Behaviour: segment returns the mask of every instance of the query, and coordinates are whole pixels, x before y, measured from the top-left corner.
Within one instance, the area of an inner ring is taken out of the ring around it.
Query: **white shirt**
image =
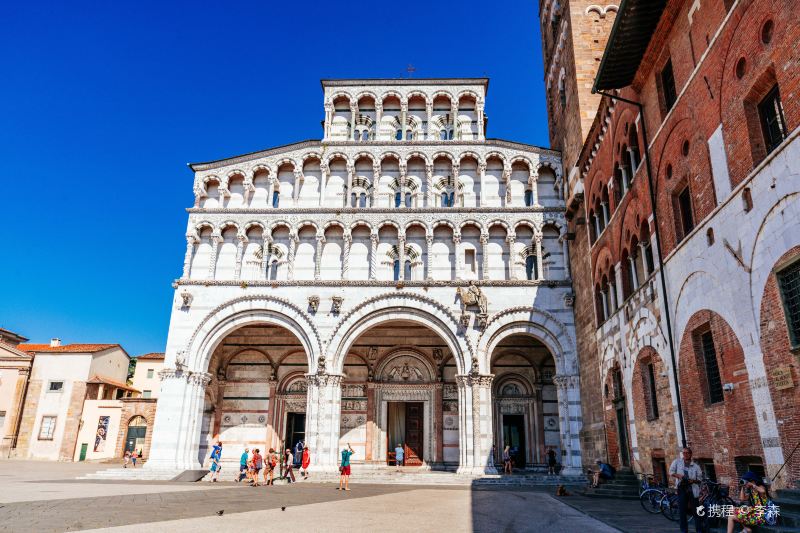
[[[703,475],[702,470],[699,464],[692,461],[687,464],[681,456],[672,462],[669,471],[670,475],[675,474],[682,474],[685,479],[698,481],[702,480]],[[700,484],[694,483],[689,486],[691,486],[694,497],[699,497],[700,491]],[[675,484],[675,488],[678,488],[681,480],[673,477]]]

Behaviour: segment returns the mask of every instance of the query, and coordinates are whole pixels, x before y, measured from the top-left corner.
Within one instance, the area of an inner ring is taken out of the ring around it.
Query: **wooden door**
[[[406,433],[405,450],[405,466],[421,466],[423,459],[423,449],[424,437],[423,430],[424,414],[423,403],[419,402],[405,404]]]

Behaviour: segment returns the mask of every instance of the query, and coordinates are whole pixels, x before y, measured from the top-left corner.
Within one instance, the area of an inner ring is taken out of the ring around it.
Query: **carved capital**
[[[336,387],[340,386],[342,381],[343,376],[338,374],[329,374],[325,372],[319,372],[315,374],[307,374],[306,376],[309,386],[321,387],[325,387],[329,386]]]

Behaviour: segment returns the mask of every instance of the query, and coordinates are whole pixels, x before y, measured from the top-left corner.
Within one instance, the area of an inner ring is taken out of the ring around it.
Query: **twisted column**
[[[207,278],[214,279],[217,260],[219,244],[222,241],[222,237],[219,233],[215,232],[211,236],[211,255],[209,265],[209,269],[208,273]]]
[[[269,279],[269,265],[271,253],[272,237],[268,234],[263,235],[262,248],[262,252],[261,273],[262,279],[266,280]]]
[[[431,139],[430,132],[431,122],[433,114],[433,102],[426,102],[426,106],[427,126],[425,133],[425,139]]]
[[[484,127],[484,103],[481,99],[476,104],[476,108],[477,118],[478,124],[477,139],[482,141],[485,140]]]
[[[346,189],[344,193],[344,200],[343,205],[347,208],[349,197],[352,191],[355,171],[354,165],[347,163],[347,180]]]
[[[433,164],[426,164],[426,168],[425,201],[425,207],[429,207],[433,206],[432,196],[432,192],[433,184],[432,186],[433,174]]]
[[[381,172],[381,168],[380,163],[373,163],[373,178],[372,187],[370,192],[371,198],[371,202],[370,207],[377,207],[377,201],[376,201],[380,178]]]
[[[451,102],[451,109],[452,125],[453,137],[452,135],[453,140],[457,140],[460,138],[459,133],[457,128],[458,110],[458,102]]]
[[[512,170],[511,167],[505,167],[503,171],[503,180],[505,184],[506,190],[506,199],[505,206],[510,208],[513,204],[513,200],[511,188],[511,174]]]
[[[237,236],[237,246],[234,279],[241,279],[241,274],[243,258],[244,250],[245,246],[248,241],[247,235],[240,233]]]
[[[191,264],[194,251],[194,246],[199,240],[195,232],[189,232],[186,234],[187,244],[184,261],[183,272],[182,278],[188,279],[190,275]]]
[[[316,240],[317,240],[317,244],[315,248],[315,255],[314,259],[315,263],[314,268],[314,280],[320,280],[321,276],[321,265],[322,249],[326,241],[324,235],[317,235]]]
[[[378,236],[375,232],[370,235],[371,245],[369,267],[369,280],[376,280],[377,256]]]
[[[514,235],[508,235],[506,238],[506,242],[508,243],[508,247],[509,279],[514,280],[518,279],[516,270],[515,265],[514,250],[516,239]]]
[[[529,175],[529,183],[531,188],[532,200],[532,205],[537,207],[541,205],[539,204],[538,191],[538,171],[531,171]]]
[[[294,177],[293,198],[295,207],[297,206],[300,194],[300,190],[303,182],[303,175],[302,170],[298,169],[294,169]]]
[[[324,138],[327,140],[330,135],[330,127],[332,118],[333,106],[332,102],[325,102],[324,106],[325,112],[324,134]]]
[[[478,200],[478,206],[481,207],[484,205],[485,177],[487,166],[485,162],[480,162],[478,168],[479,172],[480,188],[480,194]]]
[[[401,281],[405,279],[405,245],[406,239],[404,234],[400,234],[398,238],[398,251],[399,269],[399,273],[398,277]]]
[[[482,279],[487,280],[489,279],[489,254],[488,250],[489,236],[488,234],[481,234],[480,239],[480,243],[482,247]]]
[[[543,269],[542,246],[542,236],[543,235],[539,234],[535,236],[536,255],[537,265],[537,280],[544,280]]]
[[[456,233],[453,237],[454,246],[455,264],[455,279],[461,279],[462,277],[460,250],[461,237],[460,233]]]
[[[287,280],[294,280],[294,269],[295,257],[298,237],[299,236],[295,233],[290,234],[290,238],[288,254],[287,263],[288,261],[287,272]]]
[[[407,118],[408,110],[408,104],[406,100],[401,103],[401,122],[402,140],[406,139]]]
[[[382,102],[377,102],[376,100],[375,104],[376,114],[376,124],[374,136],[374,140],[378,140],[380,131],[380,127],[382,119],[383,113],[383,107]]]
[[[426,279],[429,280],[433,279],[433,270],[432,272],[433,264],[433,255],[432,250],[433,240],[434,240],[432,235],[426,235],[426,244],[427,248],[426,263]]]
[[[329,169],[328,165],[325,163],[320,164],[320,187],[319,202],[319,206],[323,206],[325,201],[326,191],[326,187],[328,179]]]
[[[358,111],[357,102],[351,102],[350,104],[351,118],[350,123],[349,140],[353,140],[354,138],[357,115]]]
[[[341,277],[343,281],[349,279],[349,258],[351,249],[352,241],[352,236],[350,232],[343,234],[344,247],[343,252],[343,257]]]

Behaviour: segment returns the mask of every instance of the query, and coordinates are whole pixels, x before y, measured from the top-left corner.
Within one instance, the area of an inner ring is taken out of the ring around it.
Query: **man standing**
[[[400,472],[400,467],[403,466],[404,456],[404,449],[402,443],[398,443],[395,449],[396,471]]]
[[[682,456],[672,461],[669,472],[671,478],[675,478],[675,485],[678,493],[680,529],[682,533],[688,533],[688,515],[690,511],[693,515],[698,505],[698,499],[700,491],[700,482],[702,478],[702,471],[699,465],[692,460],[692,449],[685,447],[682,451]],[[695,515],[695,529],[697,533],[702,532],[702,522],[701,517]]]
[[[294,459],[291,449],[287,448],[285,451],[284,462],[285,460],[285,469],[284,474],[286,479],[288,483],[292,483],[296,481],[295,477],[293,473]]]
[[[301,465],[302,457],[305,446],[304,442],[301,438],[296,444],[293,451],[294,465],[295,468],[299,468]]]
[[[347,448],[341,451],[340,479],[338,490],[342,490],[342,486],[344,483],[344,490],[349,491],[349,479],[351,472],[350,459],[354,452],[349,442],[347,444]]]

